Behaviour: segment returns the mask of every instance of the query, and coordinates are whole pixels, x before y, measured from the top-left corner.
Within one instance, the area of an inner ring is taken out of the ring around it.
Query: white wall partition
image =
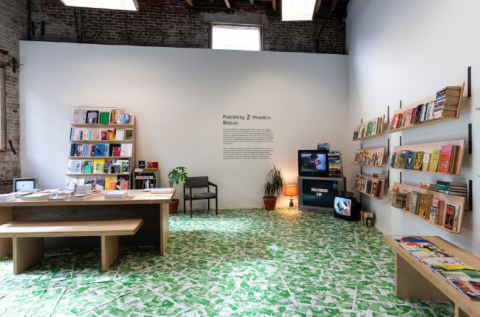
[[[368,120],[387,113],[387,106],[390,106],[390,118],[394,110],[398,109],[400,100],[406,105],[433,94],[439,89],[448,85],[454,85],[467,80],[467,67],[472,65],[472,98],[464,101],[459,120],[382,136],[364,141],[364,148],[386,146],[388,136],[392,147],[399,144],[399,136],[403,137],[403,144],[427,143],[446,140],[467,139],[468,123],[473,123],[473,155],[465,155],[461,177],[453,177],[422,173],[403,172],[403,182],[415,186],[420,182],[434,183],[438,180],[467,182],[473,179],[474,197],[474,211],[465,213],[461,235],[450,234],[425,222],[386,205],[384,201],[377,201],[364,197],[368,207],[376,212],[377,226],[392,234],[438,235],[480,256],[480,202],[478,198],[480,167],[478,163],[480,139],[479,126],[480,111],[473,110],[479,105],[477,96],[480,92],[479,82],[474,79],[480,77],[480,43],[477,39],[480,26],[478,15],[480,3],[474,0],[451,1],[445,0],[401,1],[357,0],[350,2],[347,24],[347,42],[349,57],[349,129],[353,135],[353,127],[360,123],[360,119]],[[350,142],[349,158],[353,159],[355,151],[360,146],[360,142]],[[348,166],[350,185],[359,168]],[[391,184],[399,179],[399,171],[391,171]],[[370,174],[378,169],[366,168],[364,172]]]
[[[319,142],[329,142],[333,148],[345,152],[348,144],[345,140],[350,133],[345,127],[347,108],[347,56],[291,53],[223,51],[217,50],[164,48],[33,42],[23,41],[21,45],[21,151],[22,175],[38,177],[40,186],[51,188],[64,186],[69,150],[70,109],[77,107],[119,107],[135,112],[137,125],[137,160],[159,161],[162,177],[162,187],[167,185],[166,175],[174,166],[186,166],[191,176],[207,175],[219,185],[221,208],[259,207],[263,205],[261,190],[265,175],[273,163],[281,168],[288,183],[297,183],[297,149],[314,149]],[[223,141],[224,127],[252,129],[271,129],[274,134],[274,142],[270,144],[241,144],[237,147],[270,147],[274,149],[271,159],[224,160],[223,153]],[[238,120],[238,126],[223,126],[224,115],[243,116],[270,116],[270,120]],[[278,206],[288,206],[287,198],[282,197]],[[201,202],[195,202],[196,207],[202,207]]]

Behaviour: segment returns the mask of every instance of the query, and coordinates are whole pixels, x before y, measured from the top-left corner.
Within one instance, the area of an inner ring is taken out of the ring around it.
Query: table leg
[[[23,238],[19,237],[15,237],[13,245],[13,253],[14,275],[20,274],[26,269],[36,263],[40,261],[44,256],[44,238],[30,237]]]
[[[169,235],[169,203],[162,203],[160,206],[160,254],[161,256],[165,255],[165,253],[168,241]]]
[[[404,299],[424,300],[433,301],[450,301],[450,299],[445,295],[412,266],[401,256],[396,253],[396,294],[397,298]]]
[[[455,317],[467,317],[470,315],[464,311],[460,307],[458,303],[456,303],[455,306]]]
[[[101,240],[101,248],[102,268],[102,272],[106,272],[114,261],[118,258],[119,248],[119,240],[118,236],[106,236],[102,235]]]
[[[0,258],[13,253],[13,243],[12,238],[0,238]],[[0,225],[2,225],[8,222],[12,222],[12,207],[0,207]]]

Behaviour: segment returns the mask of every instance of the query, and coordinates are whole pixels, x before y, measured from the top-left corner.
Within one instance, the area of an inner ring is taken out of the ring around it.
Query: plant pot
[[[267,197],[263,197],[264,202],[266,211],[267,210],[274,210],[276,205],[277,197],[273,196],[269,196]]]
[[[169,214],[177,214],[178,209],[179,201],[178,199],[172,199],[172,200],[169,204]]]

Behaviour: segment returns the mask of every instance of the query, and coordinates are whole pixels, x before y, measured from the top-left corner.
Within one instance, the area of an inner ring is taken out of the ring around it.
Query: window
[[[211,24],[210,45],[211,49],[237,50],[260,51],[263,49],[263,41],[262,26],[258,25],[224,24]]]

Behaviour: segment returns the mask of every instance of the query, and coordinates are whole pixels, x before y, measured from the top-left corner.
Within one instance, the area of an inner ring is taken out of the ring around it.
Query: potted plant
[[[168,174],[168,177],[169,185],[172,189],[174,184],[178,184],[177,185],[181,182],[185,182],[189,180],[186,170],[188,170],[184,167],[180,166],[175,168]],[[169,214],[176,214],[178,209],[179,199],[172,199],[172,200],[169,204]]]
[[[265,206],[265,209],[270,210],[274,210],[276,205],[277,198],[282,191],[284,184],[284,180],[282,175],[281,170],[274,166],[268,173],[266,177],[264,186],[263,187],[264,196],[263,198]]]

